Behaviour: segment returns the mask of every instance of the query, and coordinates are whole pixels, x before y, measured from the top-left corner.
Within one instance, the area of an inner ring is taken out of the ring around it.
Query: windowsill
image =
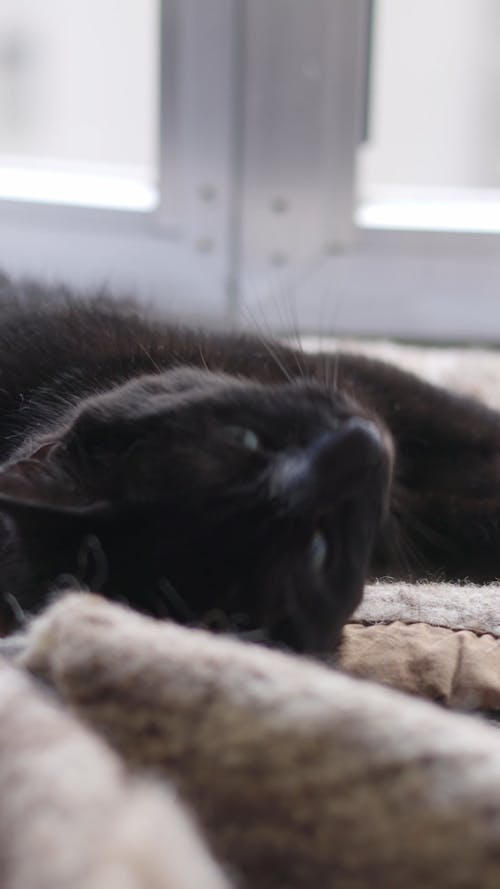
[[[444,188],[374,187],[361,201],[356,212],[356,222],[359,227],[370,229],[445,232],[500,233],[500,190],[488,189]]]
[[[100,209],[123,210],[134,212],[149,212],[155,210],[159,201],[158,192],[145,170],[137,168],[107,167],[55,161],[20,160],[0,156],[0,200],[71,206]]]

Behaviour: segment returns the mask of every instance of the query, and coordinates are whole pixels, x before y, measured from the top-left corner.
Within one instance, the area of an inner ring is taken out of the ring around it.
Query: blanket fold
[[[119,759],[99,738],[62,710],[20,672],[0,660],[0,886],[4,889],[201,889],[229,889],[229,885],[209,855],[190,818],[170,788],[135,779],[128,773]]]
[[[148,771],[163,783],[173,781],[199,817],[215,856],[233,869],[241,887],[268,889],[329,889],[359,889],[363,887],[449,889],[496,889],[500,883],[500,752],[497,730],[483,725],[479,720],[448,713],[439,708],[301,659],[139,616],[95,597],[79,594],[65,598],[34,623],[22,661],[25,668],[51,684],[71,711],[109,742],[133,771]]]

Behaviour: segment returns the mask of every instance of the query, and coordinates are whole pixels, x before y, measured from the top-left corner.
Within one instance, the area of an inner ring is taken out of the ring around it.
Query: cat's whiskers
[[[163,373],[164,369],[160,367],[156,361],[153,358],[150,352],[146,348],[143,343],[139,342],[137,344],[139,348],[149,360],[154,368],[158,373]]]
[[[294,378],[276,352],[267,340],[259,335],[259,339],[261,343],[266,349],[266,350],[275,363],[284,375],[288,382],[292,383],[295,381]]]
[[[243,312],[248,318],[254,328],[254,332],[256,337],[280,370],[281,370],[288,382],[293,383],[294,381],[294,377],[286,367],[274,348],[271,345],[265,334],[261,332],[260,326],[247,307],[243,307]]]
[[[210,373],[211,371],[206,361],[201,345],[199,345],[198,349],[201,361],[202,364],[205,370]]]
[[[77,558],[78,566],[78,575],[84,582],[90,566],[94,569],[93,574],[87,581],[88,588],[96,592],[100,591],[106,582],[109,573],[108,566],[108,561],[100,542],[98,538],[95,534],[88,534],[83,540],[80,547]],[[90,561],[91,556],[93,560],[93,565]]]
[[[336,370],[337,366],[336,355],[331,356],[327,353],[321,353],[319,358],[320,364],[319,369],[321,378],[326,389],[330,392],[337,392],[337,375]]]
[[[190,624],[196,623],[196,616],[185,600],[166,577],[158,578],[157,587],[161,594],[165,602],[170,609],[170,615],[173,619]]]
[[[12,593],[8,592],[3,594],[3,599],[8,606],[16,622],[16,627],[24,627],[28,622],[28,617],[18,600]]]
[[[293,358],[301,379],[306,379],[308,375],[303,364],[299,359],[299,355],[305,356],[304,350],[299,330],[299,325],[296,311],[296,305],[291,293],[285,303],[289,310],[289,315],[288,319],[283,311],[283,305],[277,300],[277,294],[274,301],[276,309],[279,315],[281,326],[287,333],[287,338],[291,343],[292,348],[290,353]],[[266,329],[264,324],[263,335],[272,338],[272,331]]]
[[[433,528],[414,513],[410,508],[403,512],[404,522],[398,522],[397,533],[393,530],[391,534],[391,550],[397,553],[400,566],[408,576],[417,574],[424,576],[429,573],[425,560],[420,554],[421,547],[417,543],[418,538],[434,546],[442,551],[453,551],[455,547],[450,536]],[[397,506],[393,512],[397,512]]]

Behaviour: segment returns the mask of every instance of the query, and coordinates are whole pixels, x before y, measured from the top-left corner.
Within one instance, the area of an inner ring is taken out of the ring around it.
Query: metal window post
[[[365,45],[363,23],[369,4],[362,0],[258,0],[163,0],[160,170],[161,174],[160,224],[169,226],[195,254],[203,253],[225,289],[228,312],[235,319],[244,304],[250,305],[264,294],[352,241],[355,152],[359,139],[363,109],[363,52]]]

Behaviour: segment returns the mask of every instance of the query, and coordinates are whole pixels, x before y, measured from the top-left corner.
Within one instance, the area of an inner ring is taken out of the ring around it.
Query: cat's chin
[[[327,600],[324,594],[309,589],[307,605],[302,596],[302,606],[290,610],[279,619],[269,625],[267,632],[268,641],[272,646],[298,653],[316,656],[327,656],[333,654],[341,639],[343,628],[363,594],[362,580],[356,588],[342,589],[342,595],[336,596],[332,592]]]
[[[334,652],[340,642],[342,629],[338,627],[334,629],[329,628],[320,631],[316,628],[310,631],[304,626],[289,618],[285,618],[270,629],[267,641],[271,647],[293,653],[310,655],[310,656],[326,658]]]

